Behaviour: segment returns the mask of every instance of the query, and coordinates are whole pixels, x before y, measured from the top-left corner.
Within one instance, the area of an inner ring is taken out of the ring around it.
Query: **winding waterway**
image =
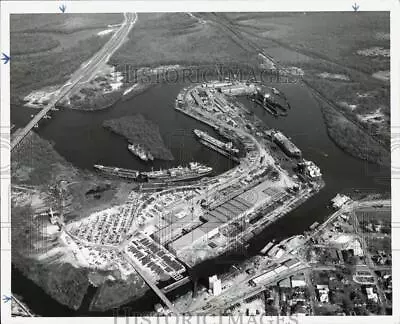
[[[212,166],[216,175],[232,167],[232,162],[219,154],[205,147],[198,142],[192,132],[195,127],[215,134],[212,129],[193,119],[173,110],[174,100],[184,84],[160,84],[129,100],[119,102],[109,109],[96,112],[84,112],[72,110],[57,111],[50,121],[43,121],[38,130],[39,135],[53,142],[57,151],[78,168],[92,169],[93,164],[98,163],[142,170],[184,164],[195,160]],[[247,252],[240,251],[234,256],[226,256],[200,264],[193,269],[194,276],[202,279],[213,273],[221,273],[228,270],[232,264],[253,255],[268,242],[274,239],[280,240],[295,234],[300,234],[315,221],[321,222],[330,212],[327,206],[331,198],[339,192],[355,190],[381,192],[390,192],[390,170],[352,157],[344,152],[328,137],[320,109],[316,101],[304,86],[297,84],[280,84],[275,86],[285,93],[292,107],[288,116],[275,119],[260,107],[256,106],[245,98],[239,99],[269,126],[283,131],[302,151],[305,158],[314,161],[321,169],[326,185],[324,189],[293,211],[266,229],[250,242],[250,246]],[[138,113],[158,124],[164,141],[175,157],[175,161],[156,161],[152,164],[145,163],[134,157],[127,149],[127,144],[125,140],[102,127],[102,121]],[[33,312],[42,316],[55,316],[94,315],[113,316],[112,311],[94,314],[87,311],[87,303],[75,312],[57,303],[15,269],[12,276],[13,292],[22,296],[24,301],[32,308]],[[150,291],[143,299],[128,304],[132,311],[150,311],[157,298]],[[18,127],[26,124],[32,111],[23,107],[12,107],[12,122]],[[174,292],[175,296],[190,289],[190,284]]]

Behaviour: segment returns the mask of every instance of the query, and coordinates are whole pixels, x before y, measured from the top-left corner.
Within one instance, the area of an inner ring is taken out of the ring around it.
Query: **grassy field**
[[[108,28],[108,25],[121,23],[123,19],[122,14],[98,14],[94,15],[82,14],[66,14],[62,15],[50,14],[34,14],[32,15],[12,15],[10,24],[11,36],[11,54],[12,58],[11,69],[11,102],[17,102],[31,91],[50,85],[62,84],[84,62],[93,56],[105,43],[111,35],[98,36],[97,32]]]
[[[194,64],[199,65],[220,62],[228,63],[249,62],[255,59],[252,52],[243,47],[213,24],[201,24],[194,18],[184,13],[160,14],[153,14],[141,13],[135,26],[129,35],[129,39],[113,56],[110,62],[113,64],[130,64],[137,67],[148,66],[155,66],[173,64],[187,65]]]
[[[110,24],[117,24],[121,23],[123,19],[122,14],[100,14],[102,13],[94,14],[81,13],[77,14],[70,14],[66,13],[66,14],[16,14],[11,15],[10,24],[11,32],[26,32],[35,33],[42,32],[47,33],[51,32],[64,34],[73,33],[81,30],[102,28],[106,27]]]
[[[48,36],[41,34],[36,35],[28,33],[11,33],[10,40],[11,44],[13,44],[12,50],[11,52],[11,56],[25,54],[30,54],[50,50],[58,46],[59,46],[60,42],[58,40]]]
[[[277,15],[269,13],[263,14],[231,14],[227,15],[241,30],[268,40],[272,40],[282,45],[308,55],[313,58],[320,58],[372,74],[378,70],[389,69],[390,58],[373,58],[357,55],[357,50],[364,49],[374,46],[389,48],[390,44],[389,35],[390,31],[389,12],[365,12],[361,13],[344,12],[330,13],[319,12],[317,13],[292,13]]]

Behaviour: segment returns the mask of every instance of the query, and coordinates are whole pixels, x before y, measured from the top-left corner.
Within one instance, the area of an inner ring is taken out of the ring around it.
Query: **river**
[[[112,108],[95,112],[85,112],[73,110],[63,110],[56,112],[51,120],[42,122],[37,132],[44,138],[54,142],[56,150],[76,167],[91,170],[95,163],[145,170],[182,164],[186,164],[191,161],[198,161],[212,166],[217,174],[225,171],[232,167],[232,162],[219,154],[206,148],[197,141],[192,132],[195,127],[215,134],[211,128],[172,109],[175,99],[184,84],[160,84],[152,87],[145,92],[126,101],[119,101]],[[306,87],[300,84],[280,84],[275,86],[285,93],[292,107],[287,116],[275,119],[260,107],[243,98],[239,99],[269,126],[280,130],[289,137],[302,150],[304,158],[314,161],[321,169],[326,185],[324,189],[293,211],[266,229],[250,242],[248,251],[236,251],[235,256],[227,256],[202,263],[193,269],[194,275],[202,280],[211,274],[227,271],[230,265],[258,252],[265,244],[273,239],[281,240],[292,235],[301,233],[316,221],[321,222],[331,212],[327,207],[329,202],[338,192],[358,190],[370,192],[390,192],[390,169],[371,164],[348,155],[335,145],[328,136],[319,106]],[[175,157],[175,161],[156,161],[151,165],[136,158],[127,150],[127,143],[123,138],[110,132],[102,127],[102,121],[138,113],[158,124],[164,141]],[[51,316],[98,315],[111,316],[112,312],[92,314],[87,311],[87,307],[83,306],[76,312],[67,309],[50,298],[38,287],[22,276],[18,270],[13,270],[12,290],[21,296],[34,312],[42,316]],[[19,127],[26,124],[33,112],[29,108],[19,107],[12,107],[12,122]],[[128,304],[132,311],[148,311],[157,299],[151,291],[144,299]],[[179,294],[190,289],[190,284],[171,294]]]

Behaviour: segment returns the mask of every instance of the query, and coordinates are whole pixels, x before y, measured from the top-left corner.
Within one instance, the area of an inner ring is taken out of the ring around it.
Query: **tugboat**
[[[132,144],[128,145],[129,152],[131,152],[140,158],[141,160],[146,161],[150,160],[153,161],[154,159],[154,158],[150,152],[145,149],[142,145],[138,144]]]

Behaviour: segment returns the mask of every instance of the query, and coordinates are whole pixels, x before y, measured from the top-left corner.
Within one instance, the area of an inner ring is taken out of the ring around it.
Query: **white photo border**
[[[400,31],[400,0],[326,0],[322,1],[308,0],[233,1],[229,0],[215,1],[129,1],[11,1],[1,0],[0,5],[1,14],[0,37],[0,53],[10,53],[10,14],[25,13],[60,13],[59,5],[66,4],[68,13],[110,13],[133,12],[203,12],[208,11],[241,12],[249,12],[262,11],[271,12],[352,11],[356,1],[360,11],[390,11],[391,73],[390,77],[391,87],[391,129],[400,128],[400,99],[399,90],[400,64],[400,45],[396,31]],[[10,175],[8,170],[1,178],[1,312],[1,323],[58,323],[69,323],[74,317],[36,317],[32,318],[12,317],[10,303],[3,302],[3,296],[11,294],[11,245],[9,241],[11,222],[10,199]],[[382,324],[387,323],[400,324],[400,179],[392,178],[392,257],[393,293],[393,315],[389,316],[355,317],[328,317],[314,316],[299,318],[299,322],[306,323],[361,323],[377,321]],[[79,317],[78,322],[115,324],[142,323],[194,323],[198,324],[219,323],[245,324],[256,323],[276,323],[273,317],[261,319],[248,317],[241,318],[211,317],[182,316],[178,318],[134,318],[92,317]],[[10,140],[10,64],[0,63],[0,100],[1,106],[0,124],[2,141]],[[0,160],[2,168],[10,165],[10,148],[2,142]],[[400,148],[392,147],[392,164],[400,165]],[[283,317],[278,322],[291,323]]]

